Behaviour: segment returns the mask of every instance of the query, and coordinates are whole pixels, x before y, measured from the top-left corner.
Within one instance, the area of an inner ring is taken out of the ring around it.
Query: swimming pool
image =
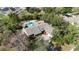
[[[30,20],[32,21],[28,21],[23,24],[23,27],[28,27],[37,26],[37,20]]]
[[[34,26],[34,23],[30,21],[31,22],[29,22],[25,24],[29,27]]]

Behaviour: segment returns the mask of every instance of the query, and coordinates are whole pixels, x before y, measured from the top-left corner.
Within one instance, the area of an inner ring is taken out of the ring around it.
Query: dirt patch
[[[73,44],[68,44],[70,45],[66,44],[63,46],[62,47],[62,51],[69,51],[73,48],[76,46]]]

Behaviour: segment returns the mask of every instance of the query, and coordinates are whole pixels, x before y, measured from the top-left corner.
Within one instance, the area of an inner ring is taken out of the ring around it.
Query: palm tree
[[[53,36],[52,40],[61,44],[67,43],[68,44],[74,44],[77,39],[77,37],[79,34],[79,28],[77,27],[75,26],[77,25],[72,25],[71,24],[67,25],[63,30],[63,28],[61,29],[57,28],[59,29],[56,28],[54,32],[55,32],[54,34],[54,38]]]

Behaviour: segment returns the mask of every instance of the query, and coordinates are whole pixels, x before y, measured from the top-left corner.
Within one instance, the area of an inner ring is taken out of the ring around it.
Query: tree
[[[41,9],[46,13],[55,13],[56,11],[56,7],[45,7]]]
[[[68,26],[61,28],[56,29],[58,28],[56,28],[54,32],[55,32],[53,37],[52,40],[61,44],[67,43],[68,44],[74,44],[77,38],[77,36],[79,33],[78,27],[75,26],[77,25],[72,25],[71,24],[67,25]]]
[[[30,13],[36,13],[34,12],[39,13],[41,11],[40,8],[32,7],[27,7],[26,10]]]
[[[72,10],[72,12],[76,12],[79,13],[79,8],[77,7],[73,7]]]
[[[50,18],[52,19],[49,19],[51,24],[53,25],[51,26],[60,26],[63,20],[60,16],[56,15],[52,16],[54,17],[51,16]]]
[[[19,19],[16,14],[12,13],[11,13],[7,15],[3,15],[1,18],[2,23],[6,26],[4,27],[11,30],[14,29],[15,29],[16,26],[19,21]]]
[[[62,17],[59,16],[55,14],[51,13],[47,13],[45,14],[40,18],[43,20],[44,20],[49,23],[53,25],[51,26],[59,26],[62,22],[63,21]]]
[[[2,41],[9,39],[10,35],[14,32],[14,34],[17,26],[17,24],[19,21],[18,17],[15,15],[17,14],[11,13],[8,15],[0,15],[1,16],[0,19],[1,17],[0,21],[1,27],[0,27],[2,30],[1,29],[2,33],[2,34],[0,38],[0,44],[1,46],[4,42]]]
[[[32,38],[29,39],[28,50],[37,51],[46,51],[47,49],[45,43],[44,45],[44,41],[42,37],[40,36],[36,36],[38,37]]]
[[[62,14],[62,9],[64,8],[60,7],[56,7],[55,10],[55,14],[59,14],[58,15]]]
[[[62,14],[69,13],[73,12],[72,11],[72,7],[63,7],[62,10]]]

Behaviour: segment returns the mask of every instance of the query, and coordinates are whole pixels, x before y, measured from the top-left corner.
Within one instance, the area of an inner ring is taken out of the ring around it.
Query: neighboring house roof
[[[10,8],[6,7],[2,7],[4,8],[0,8],[0,13],[4,14],[8,14],[10,12]]]
[[[5,15],[10,13],[11,12],[18,14],[23,10],[24,10],[24,8],[16,7],[1,7],[0,9],[0,13],[6,14]]]

